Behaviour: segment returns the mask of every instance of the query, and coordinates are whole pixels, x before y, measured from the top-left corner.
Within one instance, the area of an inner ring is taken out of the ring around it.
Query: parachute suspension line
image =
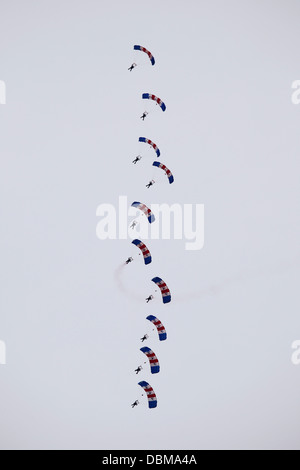
[[[159,181],[161,176],[162,175],[158,175],[158,173],[154,167],[153,166],[152,164],[152,175],[151,179],[154,180],[155,180],[155,182]]]

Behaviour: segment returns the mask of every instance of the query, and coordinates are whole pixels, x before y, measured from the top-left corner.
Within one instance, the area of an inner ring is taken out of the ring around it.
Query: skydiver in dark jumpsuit
[[[146,333],[141,339],[142,343],[143,342],[148,339],[148,335]]]
[[[126,261],[125,263],[128,265],[129,263],[133,261],[133,258],[131,257],[129,257]]]
[[[137,374],[142,371],[142,367],[140,366],[135,370],[136,374]]]
[[[152,180],[145,186],[148,188],[149,188],[154,185],[155,182]]]
[[[147,298],[146,299],[147,304],[148,303],[152,300],[153,300],[153,296],[151,295]]]
[[[134,63],[127,69],[130,71],[131,71],[135,68],[137,64],[135,63]]]
[[[133,408],[139,405],[139,401],[137,400],[131,405],[132,407]]]
[[[130,228],[134,229],[137,225],[137,222],[135,221],[133,221],[130,227]]]
[[[144,121],[148,114],[149,113],[145,111],[140,118]]]
[[[142,157],[140,155],[138,156],[134,159],[132,163],[135,164],[139,161],[140,161]]]

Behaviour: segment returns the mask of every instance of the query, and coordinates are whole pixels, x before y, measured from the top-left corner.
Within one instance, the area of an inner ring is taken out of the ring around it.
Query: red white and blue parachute
[[[157,329],[160,341],[163,341],[167,339],[167,334],[164,326],[158,318],[152,315],[149,315],[146,319],[153,323]]]
[[[148,401],[148,405],[150,409],[158,407],[157,406],[157,398],[155,393],[152,387],[146,381],[142,381],[137,384],[139,385],[143,388],[147,395]]]
[[[152,66],[154,66],[155,62],[155,60],[151,52],[144,47],[139,45],[134,45],[134,50],[138,50],[143,52],[147,54],[151,62]]]
[[[151,141],[151,140],[144,137],[139,137],[139,142],[143,142],[148,144],[153,147],[153,148],[155,151],[157,155],[157,157],[160,157],[160,151],[155,143]]]
[[[136,245],[141,251],[143,255],[145,265],[147,265],[151,263],[152,261],[152,257],[150,252],[146,245],[141,241],[137,239],[136,239],[132,241],[132,244]]]
[[[166,106],[164,102],[159,98],[156,96],[152,94],[147,93],[143,93],[142,96],[143,99],[149,99],[154,101],[161,107],[162,111],[164,111],[166,110]]]
[[[130,205],[142,211],[146,216],[150,224],[151,223],[155,221],[155,217],[152,213],[150,209],[144,204],[139,202],[134,202]]]
[[[164,304],[171,302],[171,294],[169,289],[165,282],[160,278],[158,277],[154,277],[152,280],[160,289],[162,295],[162,299]]]
[[[142,352],[148,357],[152,374],[155,374],[160,372],[160,367],[159,362],[155,354],[150,348],[146,347],[143,347],[139,350]]]
[[[174,178],[170,170],[163,164],[159,162],[155,161],[154,163],[153,161],[153,166],[155,166],[164,170],[169,180],[169,182],[171,185],[174,181]]]

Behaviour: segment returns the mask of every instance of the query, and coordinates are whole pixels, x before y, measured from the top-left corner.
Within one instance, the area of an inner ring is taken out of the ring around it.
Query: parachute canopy
[[[153,161],[153,166],[155,166],[164,170],[169,180],[169,182],[171,185],[174,181],[174,178],[170,170],[163,164],[159,162],[155,161],[154,163]]]
[[[147,206],[142,203],[138,202],[134,202],[130,205],[133,207],[135,207],[140,210],[145,214],[148,219],[149,223],[151,223],[155,221],[155,218],[151,211]]]
[[[137,384],[139,385],[143,388],[147,395],[148,401],[148,405],[150,409],[158,407],[157,406],[157,398],[155,393],[152,387],[146,381],[142,381]]]
[[[143,347],[139,350],[142,352],[148,357],[152,374],[154,374],[159,373],[160,369],[159,361],[158,360],[155,354],[150,348],[146,347]]]
[[[147,93],[143,93],[142,98],[145,99],[150,99],[156,101],[157,104],[161,107],[162,111],[164,111],[166,110],[166,106],[162,100],[156,96],[152,94]]]
[[[171,302],[171,294],[169,289],[165,282],[160,278],[158,277],[154,277],[152,280],[160,289],[162,296],[163,304]]]
[[[153,148],[155,151],[157,155],[157,157],[160,157],[160,151],[155,143],[151,141],[151,140],[144,137],[139,137],[139,142],[143,142],[148,144],[153,147]]]
[[[163,341],[167,339],[167,334],[164,326],[159,319],[152,315],[149,315],[146,319],[154,324],[157,329],[160,341]]]
[[[145,48],[145,47],[138,45],[134,45],[134,50],[138,50],[143,52],[147,54],[151,62],[152,66],[156,65],[155,64],[155,60],[153,56],[150,51]]]
[[[146,245],[141,241],[137,239],[136,239],[132,241],[132,244],[136,245],[141,251],[143,255],[145,265],[147,265],[151,263],[152,261],[151,253],[150,252]]]

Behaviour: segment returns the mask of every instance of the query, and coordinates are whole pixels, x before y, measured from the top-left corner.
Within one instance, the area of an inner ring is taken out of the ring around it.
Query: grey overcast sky
[[[299,297],[300,239],[299,139],[300,107],[291,104],[292,82],[299,79],[300,5],[299,0],[162,0],[158,1],[46,0],[0,0],[0,79],[6,82],[8,104],[0,106],[0,209],[1,223],[0,268],[1,290],[0,339],[7,344],[7,365],[0,367],[0,448],[7,449],[300,449],[299,411],[300,369],[291,363],[291,343],[300,337]],[[117,204],[120,195],[150,203],[196,203],[205,205],[205,245],[201,251],[185,251],[183,241],[149,241],[153,256],[152,266],[144,267],[139,257],[127,270],[119,268],[132,251],[129,240],[100,241],[96,236],[96,208],[103,203]],[[150,382],[159,398],[158,408],[150,411],[142,398],[134,368],[143,361],[139,337],[151,329],[144,318],[151,313],[160,317],[168,330],[169,340],[161,345],[152,333],[149,343],[161,361],[161,374],[151,377],[146,365],[140,377]],[[174,172],[175,182],[172,186],[162,183],[148,190],[144,188],[151,169],[144,160],[136,168],[130,163],[140,150],[137,140],[142,134],[158,143],[162,153],[161,160]],[[155,274],[165,279],[172,290],[173,302],[165,307],[158,298],[148,305],[143,302]],[[157,62],[154,68],[145,63],[129,73],[127,69],[135,58],[132,45],[140,43],[152,51]],[[167,103],[166,113],[148,104],[151,112],[144,123],[138,118],[144,109],[141,93],[154,92]],[[129,405],[138,397],[142,403],[133,411]]]

